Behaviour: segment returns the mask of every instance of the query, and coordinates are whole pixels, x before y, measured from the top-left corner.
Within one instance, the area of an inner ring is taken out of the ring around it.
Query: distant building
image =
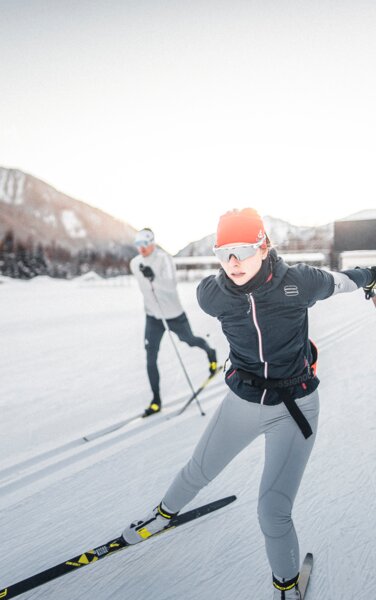
[[[376,262],[376,218],[370,218],[366,219],[343,220],[334,222],[334,236],[333,251],[331,267],[340,269],[349,268],[357,266],[367,266]]]
[[[323,252],[292,252],[290,253],[277,253],[282,257],[284,261],[290,264],[304,263],[313,266],[320,267],[328,265],[327,255]]]
[[[174,257],[174,262],[176,267],[178,280],[191,281],[201,279],[217,271],[219,267],[219,262],[214,254],[211,256],[180,256]]]

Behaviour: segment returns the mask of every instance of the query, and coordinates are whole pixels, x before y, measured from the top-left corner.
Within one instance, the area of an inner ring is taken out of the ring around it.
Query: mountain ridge
[[[76,252],[83,249],[87,250],[112,251],[118,246],[132,246],[136,231],[132,226],[113,217],[105,212],[86,203],[75,199],[57,190],[52,186],[37,178],[18,169],[8,169],[0,166],[0,238],[4,238],[5,234],[11,230],[18,241],[24,243],[29,241],[45,245],[56,244],[71,252]]]
[[[136,231],[132,226],[89,204],[71,197],[57,190],[51,185],[36,177],[16,168],[0,167],[0,243],[9,231],[13,232],[15,240],[23,244],[31,243],[46,246],[57,245],[73,254],[82,251],[110,252],[129,260],[136,253],[133,243]],[[266,230],[273,244],[281,251],[318,251],[330,252],[333,243],[334,223],[313,227],[295,225],[267,214],[264,218]],[[212,233],[199,240],[193,241],[177,252],[176,256],[211,255],[216,234]],[[338,220],[376,219],[376,209],[366,209]]]

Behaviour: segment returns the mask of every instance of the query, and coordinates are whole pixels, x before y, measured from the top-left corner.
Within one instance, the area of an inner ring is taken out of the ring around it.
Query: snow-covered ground
[[[163,342],[159,361],[166,411],[145,421],[135,421],[117,431],[90,442],[83,441],[85,435],[140,413],[150,399],[143,346],[144,319],[141,296],[131,279],[110,283],[83,281],[62,282],[40,278],[30,282],[4,280],[0,287],[1,434],[0,439],[0,589],[117,536],[130,518],[141,516],[156,504],[180,466],[184,464],[226,389],[221,377],[217,377],[200,397],[207,416],[202,418],[194,403],[182,417],[167,419],[168,412],[181,405],[188,395],[188,387],[167,336]],[[361,291],[321,302],[311,310],[311,335],[320,348],[321,408],[320,432],[295,505],[294,518],[300,536],[302,556],[308,549],[315,554],[314,571],[307,600],[368,600],[375,598],[376,532],[376,389],[375,307],[364,301]],[[234,504],[200,521],[68,575],[25,594],[24,599],[83,600],[150,600],[271,600],[270,574],[256,517],[257,490],[263,462],[263,439],[257,440],[193,501],[191,507],[233,493],[239,497]],[[228,348],[216,322],[201,312],[195,301],[195,283],[180,283],[180,293],[195,333],[206,336],[224,361]],[[179,344],[180,351],[195,385],[206,377],[207,363],[202,351]]]

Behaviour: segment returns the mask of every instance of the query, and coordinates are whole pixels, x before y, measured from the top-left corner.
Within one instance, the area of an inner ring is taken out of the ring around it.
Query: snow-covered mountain
[[[312,251],[319,250],[328,252],[333,240],[333,233],[334,227],[332,223],[318,227],[305,227],[293,225],[286,221],[268,215],[264,217],[265,228],[272,243],[280,249]],[[213,233],[197,241],[191,243],[178,252],[178,256],[190,256],[211,255],[215,238],[215,234]]]
[[[119,245],[124,246],[132,244],[135,232],[134,228],[128,224],[116,219],[102,211],[70,197],[58,191],[46,183],[19,170],[0,167],[0,240],[9,231],[13,231],[14,237],[20,242],[25,243],[29,241],[46,245],[56,244],[72,253],[85,249],[94,249],[98,251],[112,251]]]
[[[90,250],[114,252],[121,250],[121,255],[125,258],[131,258],[135,251],[132,245],[136,231],[131,225],[116,219],[108,214],[85,203],[74,199],[58,191],[48,184],[20,170],[0,167],[0,240],[4,238],[7,232],[12,231],[15,239],[21,243],[31,242],[35,244],[41,243],[44,247],[55,244],[74,254],[81,250]],[[279,250],[300,251],[319,251],[329,252],[332,246],[334,226],[333,222],[319,227],[308,227],[296,226],[286,221],[267,215],[264,219],[269,238]],[[177,256],[211,255],[214,239],[214,233],[192,242],[178,252]],[[376,209],[367,209],[350,216],[343,220],[376,219]]]

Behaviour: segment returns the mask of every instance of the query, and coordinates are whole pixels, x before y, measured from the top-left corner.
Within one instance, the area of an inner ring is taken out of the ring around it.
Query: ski
[[[25,579],[0,590],[0,599],[10,599],[73,571],[76,571],[109,555],[132,546],[126,543],[122,536],[109,541],[105,544],[84,552],[62,563],[56,565]],[[232,495],[212,502],[178,515],[172,519],[171,523],[167,528],[156,534],[152,535],[144,540],[160,535],[170,530],[178,527],[226,506],[236,500],[236,496]]]
[[[87,435],[83,436],[83,440],[89,442],[108,434],[112,433],[131,423],[149,417],[142,414],[137,415],[129,418],[118,422],[100,430]],[[221,365],[216,371],[208,376],[205,380],[189,398],[183,408],[172,416],[177,416],[183,413],[186,409],[195,399],[201,393],[217,374],[221,371],[223,367]],[[153,414],[148,416],[154,416]],[[162,414],[158,412],[157,414]]]
[[[310,578],[313,566],[313,557],[312,553],[307,553],[303,561],[300,572],[299,581],[299,588],[301,595],[301,600],[305,600],[306,593]]]
[[[131,423],[143,418],[143,414],[140,414],[118,422],[114,424],[93,433],[85,435],[82,439],[87,442],[92,441],[107,434],[114,432]]]
[[[182,414],[188,407],[197,397],[206,387],[213,379],[218,373],[222,371],[223,367],[222,365],[217,368],[215,372],[211,373],[205,380],[189,398],[186,402],[184,406],[177,412],[176,416],[178,416]]]

